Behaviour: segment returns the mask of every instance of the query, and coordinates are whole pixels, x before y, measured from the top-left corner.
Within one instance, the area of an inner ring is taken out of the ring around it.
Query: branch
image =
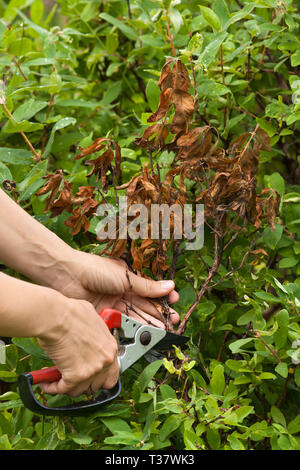
[[[38,162],[42,159],[41,158],[39,154],[36,151],[27,137],[23,131],[18,131],[22,136],[25,141],[30,148],[34,155],[35,160]],[[6,106],[6,104],[5,103],[1,103],[6,113],[7,113],[11,120],[12,120],[15,122],[16,122],[14,118]]]
[[[217,271],[220,263],[219,248],[219,236],[217,230],[214,234],[214,259],[213,264],[209,271],[208,275],[197,296],[196,299],[192,305],[188,310],[180,324],[177,331],[177,334],[182,334],[185,330],[187,322],[193,312],[198,305],[209,286],[211,280]],[[219,221],[217,221],[216,225],[219,226]]]
[[[212,285],[209,287],[213,288],[215,287],[222,282],[227,278],[232,275],[236,272],[240,270],[243,266],[245,262],[247,257],[251,251],[253,247],[256,243],[258,239],[262,237],[263,233],[262,233],[254,240],[252,240],[248,249],[244,255],[240,264],[237,268],[234,268],[220,279]],[[228,245],[227,243],[226,247]]]
[[[166,22],[168,37],[171,47],[173,56],[176,58],[176,52],[173,41],[173,36],[171,35],[169,21],[168,15],[168,11],[166,8],[165,11]]]

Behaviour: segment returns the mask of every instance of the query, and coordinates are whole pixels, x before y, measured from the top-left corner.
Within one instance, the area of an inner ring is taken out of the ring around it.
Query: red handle
[[[54,382],[60,380],[61,374],[59,370],[55,366],[29,372],[33,380],[32,385],[44,382]],[[114,328],[121,328],[122,314],[117,310],[109,308],[104,308],[98,315],[103,319],[107,326],[110,330]]]

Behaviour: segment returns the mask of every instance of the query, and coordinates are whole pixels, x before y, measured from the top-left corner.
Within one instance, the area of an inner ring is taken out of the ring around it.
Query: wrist
[[[74,250],[68,245],[61,240],[57,238],[57,244],[53,243],[47,244],[49,243],[30,243],[27,254],[27,259],[31,259],[26,273],[23,271],[29,278],[44,286],[55,289],[64,282],[64,280],[70,276],[70,272],[69,267],[73,256]]]
[[[40,317],[36,324],[36,330],[34,336],[39,338],[40,340],[49,342],[58,341],[65,335],[68,329],[68,322],[66,318],[67,313],[70,309],[70,299],[67,298],[60,293],[48,287],[40,287],[43,291],[43,305]]]

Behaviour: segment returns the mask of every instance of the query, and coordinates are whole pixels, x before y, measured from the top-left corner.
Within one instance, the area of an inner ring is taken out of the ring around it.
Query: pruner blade
[[[160,328],[154,327],[149,325],[145,325],[122,314],[121,330],[123,338],[128,339],[132,339],[132,341],[122,346],[118,356],[120,375],[132,365],[152,350],[161,351],[169,350],[173,345],[177,346],[181,346],[187,342],[189,338],[172,333]]]

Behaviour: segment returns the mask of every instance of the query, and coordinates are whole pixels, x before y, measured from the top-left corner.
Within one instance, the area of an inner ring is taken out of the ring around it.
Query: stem
[[[166,8],[165,11],[166,22],[168,37],[171,47],[173,56],[176,58],[176,52],[173,41],[173,36],[171,35],[169,21],[168,15],[168,11]]]
[[[260,335],[258,331],[254,331],[254,336],[260,340],[270,352],[273,355],[279,365],[281,363],[281,359],[278,356],[275,350],[272,349],[268,344]]]
[[[220,50],[220,58],[221,68],[222,82],[225,87],[225,82],[224,67],[223,50],[222,44],[221,43]],[[223,115],[223,126],[225,130],[226,125],[226,121],[227,111],[226,106],[224,106]]]
[[[36,151],[27,137],[23,131],[18,131],[22,136],[25,141],[30,148],[34,155],[34,157],[37,162],[41,160],[41,158],[39,154]],[[15,122],[16,122],[14,118],[6,106],[6,104],[4,103],[2,103],[3,108],[10,118],[12,120]]]
[[[213,277],[217,271],[220,263],[219,250],[219,236],[216,231],[214,234],[214,259],[213,266],[211,267],[207,277],[198,294],[195,301],[192,305],[188,310],[180,324],[177,331],[177,334],[182,334],[185,330],[187,322],[193,312],[201,300],[201,299],[207,290],[210,282]]]

